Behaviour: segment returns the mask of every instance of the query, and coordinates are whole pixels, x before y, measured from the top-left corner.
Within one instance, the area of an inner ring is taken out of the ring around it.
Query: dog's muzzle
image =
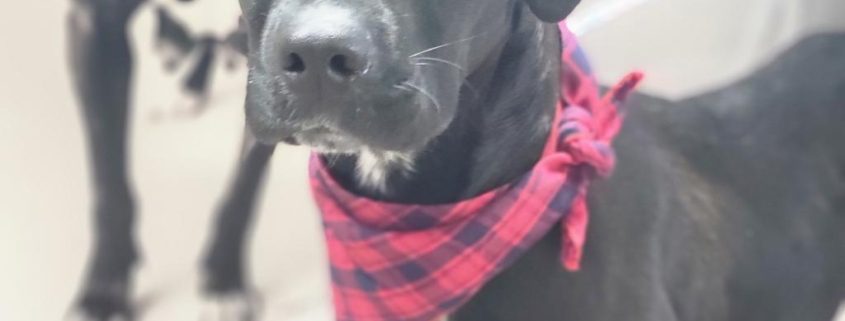
[[[292,9],[281,10],[271,13],[262,32],[257,55],[252,59],[258,59],[251,70],[247,107],[247,121],[257,138],[266,143],[287,142],[304,144],[325,149],[342,144],[346,150],[352,142],[360,142],[372,148],[390,150],[402,149],[411,139],[400,134],[391,136],[384,133],[400,132],[416,119],[419,105],[417,94],[401,85],[413,79],[414,71],[411,65],[386,44],[385,36],[373,22],[349,9],[329,4],[310,4],[299,11]]]

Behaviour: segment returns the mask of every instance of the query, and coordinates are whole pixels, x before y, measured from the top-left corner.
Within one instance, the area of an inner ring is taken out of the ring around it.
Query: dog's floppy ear
[[[548,22],[559,22],[568,16],[580,2],[580,0],[524,0],[528,5],[536,16],[543,21]]]

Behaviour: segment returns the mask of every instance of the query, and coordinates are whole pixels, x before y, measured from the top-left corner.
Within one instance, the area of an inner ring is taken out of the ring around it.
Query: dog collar
[[[412,205],[381,202],[354,195],[343,188],[333,179],[318,156],[312,154],[309,173],[313,195],[322,214],[331,269],[335,310],[337,321],[431,321],[450,313],[466,302],[488,281],[510,265],[550,231],[555,224],[563,223],[561,264],[569,271],[579,270],[588,223],[587,188],[593,177],[610,175],[616,161],[610,144],[622,125],[621,103],[642,78],[642,73],[631,73],[603,97],[575,36],[561,23],[562,49],[561,92],[552,129],[542,157],[532,170],[516,181],[468,200],[442,205]]]

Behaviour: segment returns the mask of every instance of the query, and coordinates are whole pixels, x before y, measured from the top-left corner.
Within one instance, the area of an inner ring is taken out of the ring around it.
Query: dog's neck
[[[329,161],[331,173],[344,187],[359,195],[392,202],[423,204],[447,203],[471,197],[512,181],[530,170],[540,157],[548,136],[559,91],[560,46],[559,35],[556,25],[540,23],[525,10],[515,18],[512,32],[499,51],[467,78],[476,91],[462,89],[457,115],[448,129],[411,160],[394,157],[381,158],[365,153],[355,156],[340,156]]]

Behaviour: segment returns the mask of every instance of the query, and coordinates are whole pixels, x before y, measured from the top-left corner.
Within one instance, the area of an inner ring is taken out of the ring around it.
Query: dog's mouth
[[[382,27],[383,21],[375,21],[344,5],[317,3],[305,5],[309,16],[324,12],[336,12],[338,22],[333,24],[316,24],[289,11],[273,12],[278,15],[261,30],[250,73],[247,95],[247,121],[252,131],[262,143],[273,144],[281,142],[308,146],[320,153],[354,153],[361,150],[405,153],[419,151],[449,126],[457,108],[461,74],[459,66],[450,59],[429,57],[414,57],[413,37],[390,42],[394,37]]]
[[[362,149],[364,145],[350,135],[345,134],[338,130],[331,127],[319,125],[303,129],[282,140],[285,143],[293,145],[304,145],[320,153],[329,154],[338,154],[353,153]]]
[[[284,143],[292,145],[303,145],[323,154],[352,154],[364,150],[392,152],[412,152],[423,148],[430,139],[438,134],[448,122],[444,118],[441,101],[434,90],[425,85],[427,81],[415,74],[414,77],[400,78],[396,81],[385,81],[360,88],[351,88],[341,95],[334,93],[321,93],[317,98],[301,96],[299,92],[280,90],[278,84],[255,81],[251,83],[247,107],[247,121],[253,133],[264,144]]]

